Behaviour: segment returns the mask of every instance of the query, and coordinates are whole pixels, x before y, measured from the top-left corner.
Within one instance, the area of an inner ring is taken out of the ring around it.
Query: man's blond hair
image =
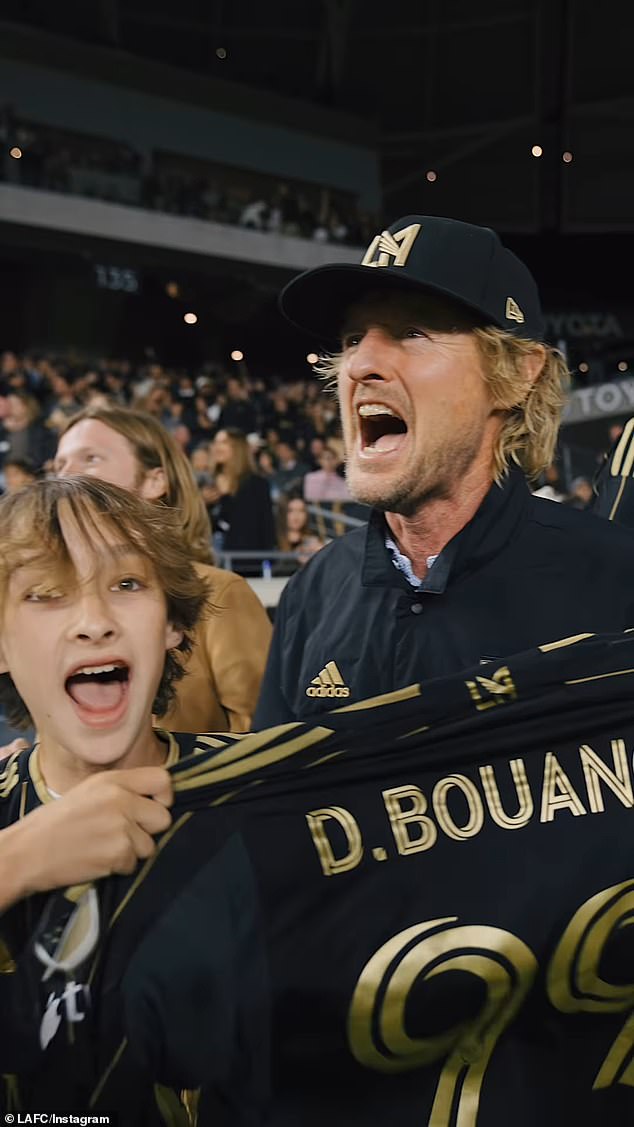
[[[482,361],[483,374],[495,404],[506,416],[494,447],[493,464],[494,479],[499,482],[513,462],[520,467],[529,479],[535,480],[553,461],[563,406],[570,381],[570,375],[563,355],[551,347],[528,339],[518,338],[500,328],[475,328],[474,333]],[[523,362],[526,358],[540,355],[543,349],[544,357],[543,368],[533,383],[529,381]]]

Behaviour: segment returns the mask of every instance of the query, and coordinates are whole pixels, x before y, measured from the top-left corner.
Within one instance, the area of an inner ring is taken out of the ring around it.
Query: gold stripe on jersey
[[[420,684],[413,684],[402,689],[368,698],[363,700],[346,706],[342,706],[333,710],[336,714],[343,713],[361,711],[395,703],[402,702],[422,695],[422,688]]]
[[[153,855],[148,859],[123,898],[113,913],[108,923],[109,929],[114,924],[151,870],[161,852],[178,831],[193,816],[193,812],[186,812],[172,825],[160,839]]]
[[[546,653],[578,643],[580,641],[585,640],[594,636],[594,633],[584,633],[573,636],[570,636],[550,643],[544,644],[538,647],[541,652]]]
[[[634,418],[630,418],[626,424],[614,452],[610,469],[611,476],[618,476],[622,473],[626,477],[631,471],[634,452],[630,446],[630,442],[634,428]],[[621,469],[624,457],[629,464],[628,468]]]
[[[0,772],[0,799],[7,798],[19,781],[19,776],[18,757],[14,754],[8,759]]]
[[[106,1084],[121,1058],[128,1044],[127,1037],[124,1037],[117,1049],[112,1059],[102,1075],[89,1100],[89,1107],[92,1108],[99,1098]]]
[[[571,685],[585,683],[623,675],[634,674],[634,668],[632,669],[627,669],[612,671],[600,674],[565,681],[564,684]]]
[[[610,510],[608,518],[610,520],[614,519],[623,495],[627,478],[623,476],[620,483],[615,500]]]
[[[210,769],[227,765],[245,758],[258,752],[267,744],[272,743],[279,737],[301,726],[298,722],[289,722],[259,732],[243,736],[240,741],[229,746],[217,742],[208,746],[217,746],[222,749],[215,755],[211,761],[207,760],[202,764],[194,762],[192,766],[178,772],[175,778],[176,789],[181,789],[178,784],[180,780],[189,778],[205,772]],[[204,740],[208,741],[213,739],[219,741],[221,737],[204,736]],[[197,735],[196,740],[201,740]]]
[[[192,767],[174,776],[174,790],[178,793],[201,786],[237,778],[253,770],[264,769],[284,760],[290,758],[333,735],[333,730],[325,727],[316,727],[303,732],[294,738],[268,749],[258,750],[263,743],[269,742],[271,732],[277,732],[278,728],[255,734],[252,746],[251,738],[247,738],[239,748],[227,749],[231,761],[226,764],[226,754],[222,752],[209,763],[196,764]],[[283,729],[296,728],[298,724],[278,726]],[[236,756],[241,752],[241,758]]]

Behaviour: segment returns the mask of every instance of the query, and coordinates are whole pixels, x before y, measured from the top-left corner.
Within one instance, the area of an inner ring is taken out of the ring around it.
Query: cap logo
[[[361,264],[365,266],[376,267],[405,266],[415,240],[420,232],[421,224],[416,223],[408,226],[394,233],[385,230],[374,238],[367,250]]]
[[[523,312],[513,298],[508,297],[506,301],[506,306],[505,315],[507,320],[512,320],[520,324],[525,323],[525,317]]]

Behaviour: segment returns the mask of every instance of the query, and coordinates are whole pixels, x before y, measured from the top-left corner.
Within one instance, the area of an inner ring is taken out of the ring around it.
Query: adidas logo
[[[331,698],[346,698],[350,696],[350,689],[346,686],[335,662],[330,660],[321,671],[317,677],[313,678],[310,685],[305,692],[308,697]]]

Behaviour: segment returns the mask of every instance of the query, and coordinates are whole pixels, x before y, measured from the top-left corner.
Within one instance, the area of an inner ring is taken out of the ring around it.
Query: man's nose
[[[378,381],[390,380],[393,370],[393,343],[388,334],[378,328],[371,328],[366,331],[361,339],[345,356],[344,360],[345,374],[351,379],[358,382],[377,380]]]

